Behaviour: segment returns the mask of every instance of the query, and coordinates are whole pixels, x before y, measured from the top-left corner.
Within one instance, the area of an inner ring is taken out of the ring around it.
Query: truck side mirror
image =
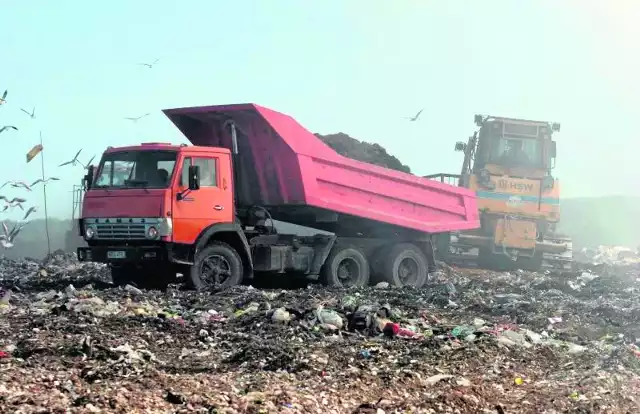
[[[459,141],[460,142],[456,142],[455,147],[455,151],[458,152],[463,152],[466,150],[467,144],[463,142]]]
[[[550,154],[551,158],[556,158],[556,142],[552,140],[550,150]]]
[[[199,166],[195,165],[191,165],[188,169],[189,177],[188,186],[189,190],[198,190],[200,187],[200,170]]]
[[[90,189],[92,187],[94,178],[95,168],[93,165],[89,165],[87,169],[87,173],[84,178],[86,187],[86,189]]]

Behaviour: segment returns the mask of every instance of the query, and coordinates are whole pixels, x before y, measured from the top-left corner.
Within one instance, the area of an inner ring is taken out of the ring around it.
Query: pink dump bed
[[[231,105],[170,109],[163,111],[194,145],[232,148],[231,133],[227,121],[232,120],[236,126],[238,147],[238,200],[244,205],[282,206],[305,205],[432,233],[437,232],[479,228],[479,221],[475,194],[468,190],[346,158],[338,154],[289,116],[254,104]]]

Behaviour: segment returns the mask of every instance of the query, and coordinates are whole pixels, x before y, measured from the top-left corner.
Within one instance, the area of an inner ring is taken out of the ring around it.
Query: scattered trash
[[[8,411],[159,412],[352,412],[359,406],[359,412],[521,412],[524,406],[547,412],[573,412],[590,400],[619,412],[639,412],[633,396],[640,379],[640,327],[637,323],[640,268],[635,265],[586,265],[571,273],[492,272],[480,269],[446,268],[446,275],[429,281],[423,289],[384,287],[337,289],[313,285],[301,290],[263,290],[241,285],[223,292],[196,293],[171,286],[165,291],[113,286],[105,266],[78,263],[74,256],[57,253],[42,261],[0,259],[0,400]],[[47,390],[26,396],[24,390]]]

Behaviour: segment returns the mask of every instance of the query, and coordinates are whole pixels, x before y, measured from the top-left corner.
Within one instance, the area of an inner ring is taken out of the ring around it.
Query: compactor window
[[[535,139],[527,139],[506,137],[504,138],[497,138],[494,142],[491,154],[491,161],[497,164],[503,165],[520,166],[540,166],[542,157],[542,145],[540,141]]]
[[[126,188],[167,188],[173,175],[177,156],[175,152],[171,151],[133,151],[127,152],[110,153],[104,156],[100,167],[97,179],[94,186],[105,188],[113,187]]]

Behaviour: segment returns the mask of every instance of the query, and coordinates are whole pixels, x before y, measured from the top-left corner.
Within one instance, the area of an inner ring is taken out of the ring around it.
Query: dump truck
[[[474,120],[478,129],[466,142],[457,142],[455,150],[463,153],[464,157],[460,174],[434,174],[425,177],[443,182],[449,182],[474,191],[477,195],[481,226],[477,229],[454,232],[438,235],[437,249],[444,260],[457,263],[472,261],[485,268],[539,270],[542,266],[565,270],[571,269],[572,257],[572,243],[570,238],[556,232],[560,217],[560,195],[559,180],[552,175],[556,158],[556,143],[553,139],[553,133],[560,131],[560,124],[501,117],[476,115]]]
[[[166,285],[179,275],[194,289],[226,288],[259,276],[288,274],[318,280],[333,286],[362,286],[383,281],[395,286],[422,286],[435,268],[433,249],[434,234],[480,227],[475,193],[469,190],[346,158],[338,154],[289,116],[255,104],[229,105],[170,109],[162,111],[193,145],[151,142],[105,150],[98,165],[89,167],[84,179],[86,187],[78,227],[88,246],[76,249],[80,260],[108,263],[115,284],[134,283],[146,286]],[[317,230],[312,235],[280,234],[273,222],[287,222]]]

